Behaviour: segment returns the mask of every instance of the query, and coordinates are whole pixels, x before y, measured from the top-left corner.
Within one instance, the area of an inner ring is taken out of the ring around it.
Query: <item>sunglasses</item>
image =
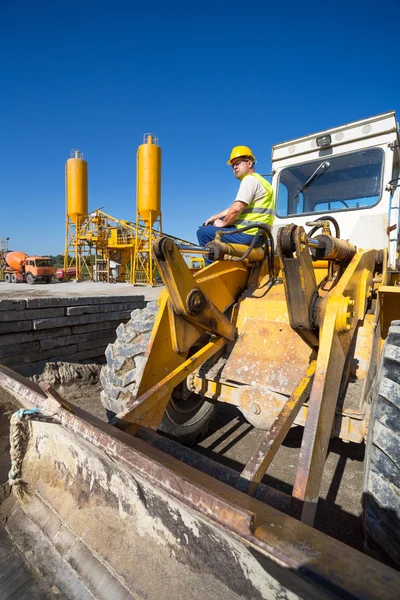
[[[231,166],[233,170],[235,167],[235,166],[239,165],[243,162],[248,162],[251,160],[249,159],[241,159],[239,160],[233,164]]]

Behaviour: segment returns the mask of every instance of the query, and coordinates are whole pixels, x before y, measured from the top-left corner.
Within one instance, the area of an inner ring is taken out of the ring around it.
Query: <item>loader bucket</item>
[[[45,389],[0,366],[1,401],[4,409],[38,410],[20,414],[17,445],[19,465],[14,451],[11,467],[16,482],[10,495],[4,492],[0,510],[10,541],[24,557],[43,589],[57,598],[129,599],[133,598],[252,599],[397,598],[400,585],[400,573],[307,526],[278,510],[231,487],[229,474],[221,481],[187,464],[184,455],[195,452],[182,448],[178,458],[169,454],[145,440],[130,436],[57,397],[50,388]],[[6,481],[9,458],[7,444],[2,443],[0,483]],[[1,431],[8,427],[9,416],[2,411]]]

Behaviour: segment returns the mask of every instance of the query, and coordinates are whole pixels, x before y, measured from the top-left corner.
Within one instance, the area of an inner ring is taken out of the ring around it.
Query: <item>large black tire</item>
[[[35,280],[32,274],[30,273],[29,272],[26,276],[26,281],[29,285],[33,285],[35,284]]]
[[[103,388],[101,395],[102,403],[110,417],[124,410],[131,395],[136,396],[141,377],[145,366],[144,355],[154,323],[158,308],[156,302],[151,302],[143,309],[137,309],[132,312],[130,321],[117,327],[117,338],[114,344],[109,344],[106,350],[106,357],[107,363],[102,368],[100,377]],[[183,443],[189,444],[194,442],[199,435],[206,432],[208,424],[217,409],[215,404],[189,391],[185,382],[176,388],[166,410],[159,430]]]
[[[400,566],[400,321],[393,321],[391,325],[384,345],[372,403],[366,449],[363,493],[365,544],[366,551],[385,562]]]

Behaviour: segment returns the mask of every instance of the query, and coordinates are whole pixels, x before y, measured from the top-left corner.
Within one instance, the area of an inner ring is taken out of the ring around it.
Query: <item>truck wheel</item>
[[[365,545],[366,551],[384,561],[400,566],[400,320],[392,322],[384,345],[372,403],[366,447],[363,493]]]
[[[10,283],[11,281],[11,275],[9,273],[5,273],[4,278],[4,279],[6,283]]]
[[[101,401],[106,410],[109,418],[125,409],[131,393],[135,396],[145,365],[143,358],[155,320],[158,308],[156,302],[151,302],[143,309],[133,310],[129,323],[118,325],[116,343],[109,344],[106,350],[107,364],[102,368],[100,377],[103,388],[101,395]],[[194,442],[199,435],[207,430],[208,424],[215,412],[216,408],[215,404],[188,390],[184,381],[174,391],[163,418],[159,430],[183,443],[189,444]]]
[[[35,282],[35,280],[32,274],[28,273],[26,277],[26,281],[29,285],[33,285]]]
[[[11,274],[11,283],[17,283],[17,278],[15,274]]]

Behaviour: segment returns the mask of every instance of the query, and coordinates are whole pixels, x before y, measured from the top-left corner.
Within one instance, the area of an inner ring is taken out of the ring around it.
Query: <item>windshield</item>
[[[52,260],[48,259],[36,259],[36,267],[49,267],[53,266],[53,264]]]
[[[380,196],[383,161],[383,153],[379,148],[374,148],[340,156],[328,158],[330,167],[301,191],[303,187],[319,166],[327,160],[320,160],[285,168],[280,172],[277,202],[277,215],[282,218],[291,215],[325,212],[349,209],[356,209],[369,207],[377,203]]]

